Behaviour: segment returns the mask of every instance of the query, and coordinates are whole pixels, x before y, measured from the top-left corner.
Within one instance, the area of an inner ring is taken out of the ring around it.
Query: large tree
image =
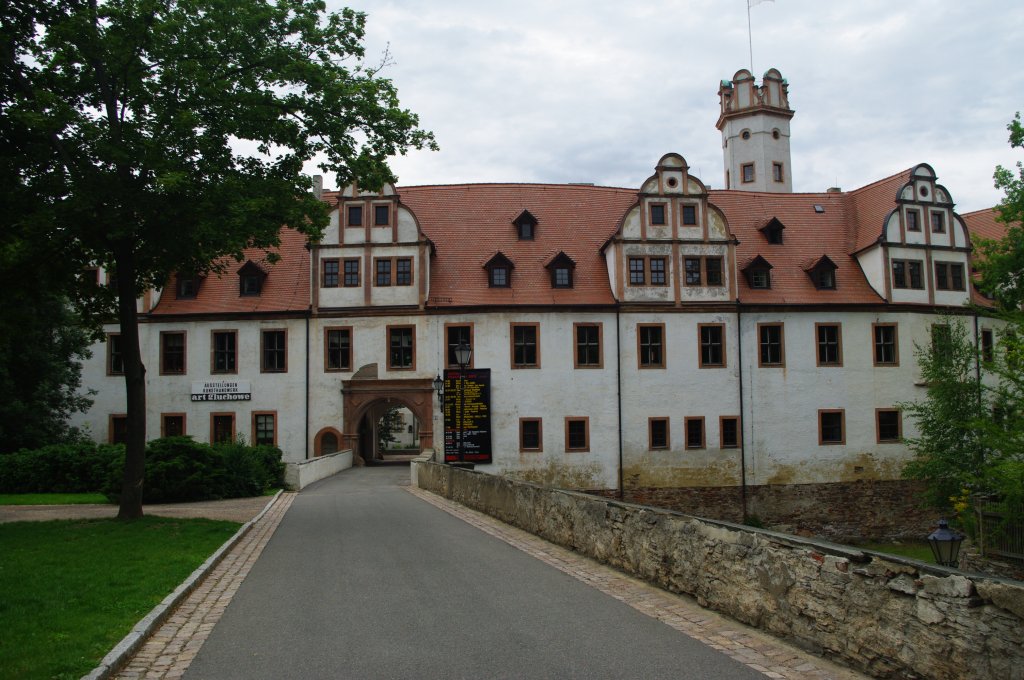
[[[119,518],[141,517],[146,409],[144,374],[137,327],[137,297],[148,287],[162,287],[171,271],[201,272],[219,256],[240,255],[243,247],[273,248],[285,223],[316,239],[327,222],[327,208],[311,193],[312,181],[301,173],[306,159],[322,158],[321,169],[335,172],[340,186],[352,181],[371,189],[395,180],[386,159],[411,147],[433,146],[432,135],[419,129],[416,115],[400,108],[393,84],[363,62],[364,15],[347,9],[329,15],[319,0],[8,0],[0,9],[3,43],[0,106],[5,157],[3,172],[16,186],[8,192],[17,208],[10,217],[18,229],[51,245],[51,257],[65,266],[67,287],[90,311],[114,306],[121,331],[127,399],[128,428],[125,473]],[[98,291],[70,274],[89,266],[101,266],[114,275],[110,291]]]

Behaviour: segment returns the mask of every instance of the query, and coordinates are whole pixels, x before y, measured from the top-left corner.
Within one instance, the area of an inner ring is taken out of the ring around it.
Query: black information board
[[[457,369],[446,369],[444,373],[444,432],[445,462],[459,462],[492,463],[490,401],[490,369],[467,369],[463,372]],[[462,446],[463,456],[459,457],[459,413],[461,408],[463,415]],[[461,400],[463,388],[465,399]]]

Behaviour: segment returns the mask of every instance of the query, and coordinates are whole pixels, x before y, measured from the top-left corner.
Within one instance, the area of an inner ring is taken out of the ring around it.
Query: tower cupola
[[[790,147],[790,121],[794,114],[788,99],[788,84],[777,69],[772,68],[764,73],[762,84],[758,86],[753,75],[746,69],[739,70],[730,81],[722,81],[719,90],[721,110],[716,126],[722,134],[725,172],[725,185],[727,189],[784,193],[791,193],[793,189]]]

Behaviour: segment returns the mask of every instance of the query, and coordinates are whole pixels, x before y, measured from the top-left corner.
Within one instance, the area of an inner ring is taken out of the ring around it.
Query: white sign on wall
[[[192,381],[191,401],[195,402],[208,401],[251,401],[251,386],[249,381],[241,380],[224,380],[222,381]]]

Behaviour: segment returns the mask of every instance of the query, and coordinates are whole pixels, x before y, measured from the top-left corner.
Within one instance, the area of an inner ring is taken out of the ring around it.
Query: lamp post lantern
[[[459,394],[460,402],[458,414],[458,459],[460,464],[464,462],[464,414],[465,396],[464,392],[465,382],[465,378],[464,373],[471,360],[472,354],[472,348],[464,342],[460,342],[454,349],[455,358],[459,368],[460,374]]]
[[[949,529],[947,520],[943,518],[939,520],[937,529],[929,535],[927,539],[932,550],[936,563],[944,566],[957,567],[960,547],[964,537],[960,534]]]

